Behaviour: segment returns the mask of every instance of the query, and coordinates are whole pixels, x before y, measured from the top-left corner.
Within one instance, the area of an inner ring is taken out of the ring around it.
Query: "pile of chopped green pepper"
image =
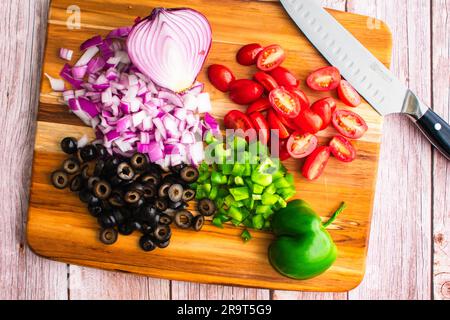
[[[223,227],[224,223],[231,222],[236,226],[244,226],[249,229],[266,230],[271,230],[271,218],[275,212],[287,206],[287,201],[296,194],[293,175],[287,173],[286,169],[278,159],[271,158],[267,146],[257,142],[248,143],[245,139],[238,136],[233,137],[232,142],[224,145],[210,136],[206,140],[212,151],[205,162],[199,166],[200,175],[198,181],[192,187],[196,189],[196,196],[198,200],[206,198],[213,200],[218,208],[213,220],[213,224],[218,227]],[[241,236],[246,241],[251,240],[251,235],[246,229]]]

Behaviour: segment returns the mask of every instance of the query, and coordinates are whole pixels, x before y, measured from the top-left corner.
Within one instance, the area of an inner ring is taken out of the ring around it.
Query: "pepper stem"
[[[342,202],[339,208],[338,209],[328,221],[323,224],[323,227],[326,228],[332,224],[336,219],[346,208],[347,207],[345,202]]]

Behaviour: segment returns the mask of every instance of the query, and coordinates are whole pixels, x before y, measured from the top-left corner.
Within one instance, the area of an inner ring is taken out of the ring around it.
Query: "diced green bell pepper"
[[[263,216],[261,215],[254,215],[252,219],[253,227],[258,230],[261,230],[264,226],[265,221]]]
[[[245,183],[242,177],[238,176],[237,175],[234,179],[234,181],[235,185],[240,186],[244,186],[245,184]]]
[[[217,171],[214,171],[211,175],[211,182],[214,184],[220,185],[224,185],[227,184],[228,181],[227,176],[224,175]]]
[[[241,239],[242,238],[244,242],[247,242],[251,240],[252,238],[252,237],[249,231],[247,229],[243,231],[241,235]]]
[[[247,187],[240,187],[238,188],[231,188],[229,191],[236,201],[241,201],[249,198],[251,196]]]
[[[274,180],[274,185],[276,189],[280,189],[292,187],[292,185],[286,178],[282,177],[275,181]]]
[[[217,185],[213,185],[212,187],[209,195],[209,199],[214,200],[212,201],[216,200],[218,194],[219,188]]]
[[[264,193],[275,194],[277,192],[277,188],[276,188],[275,184],[271,184],[271,185],[267,187],[264,191]]]
[[[232,218],[234,220],[241,222],[244,220],[244,217],[241,209],[234,206],[231,206],[228,211],[228,216]]]
[[[275,194],[272,194],[264,192],[262,196],[262,204],[264,205],[271,206],[275,205],[278,201],[279,200],[279,196]]]

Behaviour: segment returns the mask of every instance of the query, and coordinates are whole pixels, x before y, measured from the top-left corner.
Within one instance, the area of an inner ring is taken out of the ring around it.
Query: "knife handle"
[[[423,115],[423,116],[416,120],[416,124],[425,135],[438,150],[450,161],[450,125],[445,121],[431,109],[428,109]]]

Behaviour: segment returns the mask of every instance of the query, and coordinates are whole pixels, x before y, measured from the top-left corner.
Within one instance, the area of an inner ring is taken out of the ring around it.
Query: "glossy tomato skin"
[[[362,100],[361,97],[357,91],[345,80],[341,80],[340,84],[338,88],[338,93],[340,100],[350,107],[357,107],[361,104]]]
[[[322,126],[321,126],[320,130],[325,130],[331,123],[332,117],[333,111],[334,113],[333,106],[333,104],[335,109],[336,108],[336,104],[332,98],[326,98],[319,100],[316,102],[311,106],[311,110],[318,115],[319,115],[323,122]]]
[[[307,81],[307,85],[312,89],[316,91],[330,91],[335,89],[339,86],[341,79],[340,71],[334,67],[325,67],[315,71],[308,76]]]
[[[269,128],[272,130],[278,130],[279,132],[279,139],[283,140],[289,138],[290,134],[288,130],[282,122],[274,110],[269,110],[268,112],[267,121],[268,119]]]
[[[311,181],[317,180],[323,173],[328,162],[330,157],[330,148],[325,146],[317,148],[307,159],[303,167],[302,171],[302,175],[307,179]]]
[[[270,70],[270,74],[280,86],[282,86],[286,88],[297,88],[300,84],[298,79],[287,69],[283,67],[280,66],[271,71]]]
[[[267,72],[273,70],[278,67],[283,63],[286,58],[286,54],[284,50],[281,46],[277,45],[272,45],[265,48],[259,53],[257,61],[257,67],[262,71]]]
[[[304,133],[296,132],[291,135],[288,141],[287,146],[287,150],[291,157],[295,159],[300,159],[305,158],[314,152],[317,147],[318,143],[318,139],[315,135],[308,133],[302,134]]]
[[[315,134],[319,132],[321,129],[323,125],[323,121],[321,117],[310,109],[304,109],[300,114],[295,120],[295,122],[298,128],[300,128],[302,132],[307,133]]]
[[[261,98],[252,103],[248,108],[246,113],[249,115],[250,114],[256,112],[264,112],[268,110],[272,107],[270,101],[266,98],[262,97],[264,98]]]
[[[337,110],[333,115],[332,121],[333,125],[338,132],[343,136],[350,139],[358,139],[362,137],[367,131],[368,127],[366,123],[362,117],[355,113],[351,111],[347,110]]]
[[[235,81],[231,83],[229,88],[230,90],[230,99],[234,102],[241,105],[247,105],[252,103],[259,99],[262,95],[265,89],[259,84],[251,80],[245,79],[241,79]]]
[[[300,102],[297,95],[286,89],[282,87],[276,89],[271,91],[269,95],[269,99],[274,109],[281,117],[292,118],[296,118],[300,114],[301,108]]]
[[[253,44],[249,44],[241,48],[238,52],[236,58],[237,62],[242,65],[246,66],[250,66],[256,64],[256,61],[259,54],[263,49],[263,48],[260,44],[254,43]]]
[[[208,69],[208,76],[209,80],[214,87],[223,92],[225,92],[229,91],[230,84],[234,81],[235,81],[235,77],[231,70],[228,68],[222,65],[214,64],[215,65],[211,65]]]
[[[330,145],[330,150],[334,157],[336,157],[339,161],[346,162],[351,162],[355,160],[356,156],[356,151],[350,141],[345,138],[341,136],[335,136],[331,141],[329,147]]]
[[[298,88],[293,88],[289,90],[298,97],[300,103],[301,109],[302,110],[304,110],[310,107],[310,102],[307,96],[303,91]]]
[[[270,136],[270,132],[269,125],[265,117],[259,112],[253,112],[253,113],[249,115],[249,117],[259,137],[259,139],[263,144],[267,144],[269,140]]]
[[[258,71],[254,76],[254,80],[256,81],[264,87],[267,92],[270,92],[275,89],[279,87],[278,83],[277,83],[273,77],[266,73],[262,71]]]
[[[287,149],[287,146],[288,140],[281,140],[280,143],[279,157],[281,161],[285,161],[291,158],[291,157]]]
[[[225,127],[228,129],[240,130],[246,131],[254,128],[252,123],[248,116],[240,111],[236,110],[232,110],[225,116],[224,121]]]

